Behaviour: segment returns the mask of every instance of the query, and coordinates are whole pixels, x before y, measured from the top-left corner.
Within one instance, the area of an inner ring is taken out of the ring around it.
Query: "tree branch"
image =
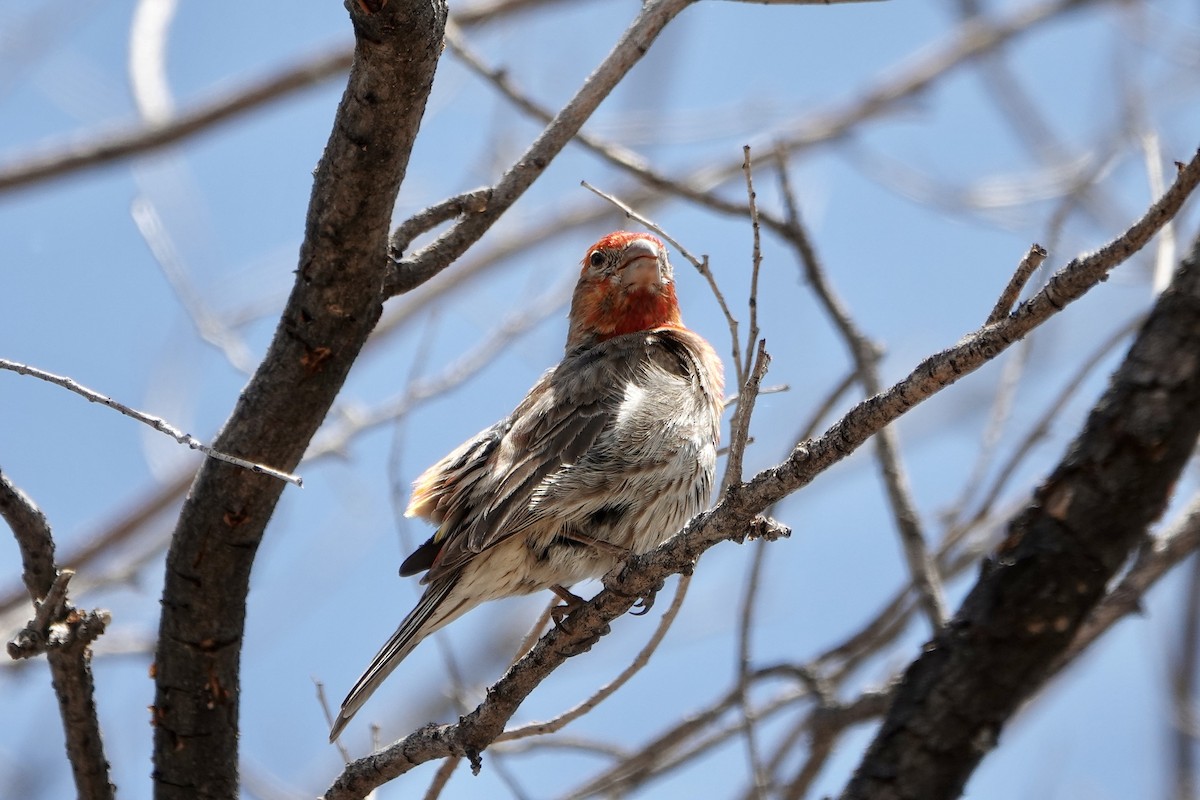
[[[581,128],[598,106],[641,58],[670,21],[690,4],[693,0],[649,0],[609,54],[538,137],[492,188],[486,207],[464,216],[449,230],[432,243],[406,258],[392,263],[386,282],[386,294],[390,296],[407,292],[436,275],[461,255],[490,228],[495,221],[522,195]]]
[[[1062,462],[1036,492],[1033,503],[1010,522],[1008,535],[955,616],[907,670],[887,717],[842,797],[847,798],[934,800],[957,797],[981,758],[995,745],[1002,728],[1021,703],[1042,685],[1102,597],[1109,582],[1162,511],[1200,433],[1200,359],[1179,355],[1200,353],[1200,242],[1198,238],[1193,251],[1162,295],[1110,385]]]
[[[67,753],[78,795],[82,800],[107,800],[114,797],[115,789],[110,780],[95,704],[95,688],[90,665],[89,642],[102,632],[107,619],[104,612],[80,613],[65,602],[65,587],[70,572],[59,573],[54,564],[54,542],[49,524],[38,507],[0,471],[0,515],[12,529],[22,555],[23,576],[31,598],[38,609],[34,620],[23,633],[29,632],[44,645],[50,641],[52,626],[65,630],[65,636],[53,647],[47,648],[47,658],[63,725]],[[88,635],[76,635],[82,625]]]
[[[298,463],[380,315],[390,218],[436,69],[446,17],[445,3],[387,3],[370,13],[361,2],[347,2],[356,36],[354,64],[316,175],[294,286],[267,354],[213,445],[224,452],[290,469]],[[236,797],[240,655],[250,574],[254,556],[284,484],[211,460],[201,468],[182,510],[168,554],[156,662],[154,775],[158,798]]]

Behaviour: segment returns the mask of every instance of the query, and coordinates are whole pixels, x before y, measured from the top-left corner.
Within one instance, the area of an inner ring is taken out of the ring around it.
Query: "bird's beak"
[[[631,242],[625,249],[620,270],[620,278],[622,286],[628,289],[640,288],[646,289],[659,286],[662,281],[662,274],[659,249],[654,242],[643,239],[638,239]]]

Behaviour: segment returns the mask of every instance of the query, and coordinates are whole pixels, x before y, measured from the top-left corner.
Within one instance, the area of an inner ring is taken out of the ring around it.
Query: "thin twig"
[[[756,542],[746,580],[739,618],[737,670],[737,684],[739,691],[738,703],[744,729],[744,736],[752,781],[751,786],[752,790],[751,797],[757,800],[764,797],[769,788],[769,779],[763,768],[754,716],[752,712],[749,690],[749,679],[752,664],[751,645],[752,633],[755,629],[754,613],[756,606],[755,600],[760,587],[767,542]]]
[[[451,756],[447,758],[439,767],[424,795],[424,800],[436,800],[441,794],[457,767],[461,761],[460,757]]]
[[[750,421],[762,381],[765,376],[771,360],[765,348],[765,339],[759,339],[752,369],[741,388],[738,395],[739,400],[730,423],[730,442],[720,495],[724,495],[733,484],[741,482],[744,453],[748,441]]]
[[[1200,662],[1200,555],[1193,554],[1191,568],[1182,602],[1181,633],[1177,650],[1173,655],[1174,662],[1170,670],[1170,692],[1173,708],[1174,725],[1171,734],[1171,745],[1173,765],[1173,797],[1177,800],[1194,800],[1200,787],[1197,778],[1196,748],[1197,732],[1196,688],[1198,662]]]
[[[556,732],[593,709],[623,686],[647,664],[674,622],[686,596],[692,577],[684,574],[678,582],[671,604],[664,613],[650,639],[633,660],[619,675],[580,704],[549,721],[530,724],[506,731],[497,738],[496,742],[504,742]]]
[[[759,276],[762,258],[761,247],[761,235],[758,205],[756,201],[756,193],[753,186],[751,148],[746,144],[743,148],[744,158],[743,165],[753,241],[752,254],[752,266],[748,305],[749,314],[746,347],[746,352],[750,353],[759,337],[759,330],[757,316]],[[738,375],[739,383],[745,384],[749,377],[748,373]],[[746,363],[746,369],[750,370],[750,364]]]
[[[993,324],[1008,315],[1030,277],[1041,265],[1047,257],[1047,251],[1041,245],[1034,243],[1022,259],[986,320],[985,324]]]
[[[254,366],[254,360],[245,342],[232,327],[211,311],[191,281],[182,259],[170,237],[153,203],[144,196],[138,196],[132,203],[130,216],[200,337],[221,351],[230,365],[243,374],[250,375]]]
[[[331,707],[326,695],[324,682],[312,677],[318,703],[324,717],[327,728],[332,728],[334,719],[332,714]],[[334,743],[344,763],[350,763],[350,756],[348,751],[339,738]]]
[[[77,394],[92,402],[98,403],[145,424],[187,446],[212,458],[238,466],[255,473],[263,474],[301,487],[304,481],[298,476],[214,450],[189,434],[184,433],[161,418],[134,409],[80,384],[71,378],[58,375],[5,359],[0,359],[0,368],[36,378],[59,386]]]

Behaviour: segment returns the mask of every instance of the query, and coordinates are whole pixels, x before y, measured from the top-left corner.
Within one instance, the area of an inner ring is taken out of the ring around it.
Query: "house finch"
[[[586,254],[571,305],[566,353],[558,366],[546,372],[509,416],[464,443],[417,478],[406,515],[423,517],[438,525],[437,531],[400,565],[402,577],[424,571],[424,594],[349,692],[331,729],[331,742],[373,692],[422,639],[483,601],[550,588],[571,604],[581,602],[564,588],[585,579],[602,577],[630,553],[644,553],[666,540],[706,506],[713,483],[722,404],[723,374],[720,361],[708,342],[682,325],[671,266],[662,242],[646,233],[614,232],[599,240]]]

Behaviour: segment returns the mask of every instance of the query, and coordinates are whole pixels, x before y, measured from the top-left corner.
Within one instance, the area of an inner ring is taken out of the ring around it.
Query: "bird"
[[[709,342],[683,325],[673,271],[663,241],[646,233],[617,231],[600,238],[585,254],[570,306],[565,352],[560,363],[543,374],[512,413],[459,446],[416,478],[405,516],[423,518],[438,526],[432,536],[401,563],[400,576],[423,574],[423,595],[349,691],[331,728],[332,743],[370,696],[422,639],[485,601],[549,589],[565,600],[567,612],[583,601],[566,588],[583,580],[602,577],[632,554],[645,553],[667,540],[707,506],[713,487],[723,405],[723,366]]]

